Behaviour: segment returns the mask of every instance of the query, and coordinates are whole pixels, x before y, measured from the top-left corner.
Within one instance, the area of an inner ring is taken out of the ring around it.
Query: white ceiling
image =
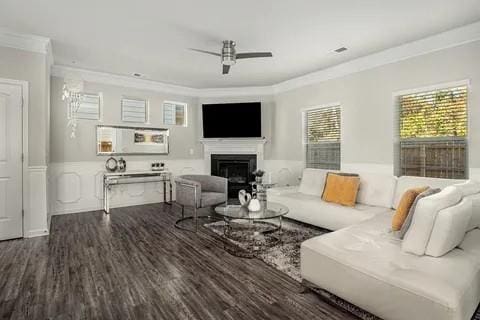
[[[217,0],[142,0],[130,1],[108,0],[38,0],[34,1],[2,0],[0,4],[0,26],[24,33],[33,34],[51,38],[56,64],[130,76],[134,73],[142,73],[146,79],[199,88],[270,85],[392,47],[422,38],[480,20],[480,4],[478,0],[335,0],[247,0],[239,1]],[[222,75],[219,58],[190,51],[191,47],[220,52],[221,42],[224,38],[237,41],[237,52],[252,51],[272,51],[275,57],[238,61],[229,75]],[[342,46],[349,47],[348,51],[341,54],[333,53],[334,49]]]

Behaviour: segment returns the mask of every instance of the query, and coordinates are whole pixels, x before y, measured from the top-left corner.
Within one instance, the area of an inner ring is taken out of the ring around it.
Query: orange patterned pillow
[[[420,187],[416,188],[407,189],[403,194],[395,213],[392,219],[392,231],[399,231],[404,223],[414,202],[418,195],[428,189],[428,187]]]
[[[322,198],[325,201],[353,207],[355,204],[360,183],[360,179],[357,175],[337,173],[328,173],[324,190]]]

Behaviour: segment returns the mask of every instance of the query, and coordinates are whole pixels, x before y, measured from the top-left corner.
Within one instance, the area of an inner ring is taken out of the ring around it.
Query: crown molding
[[[332,79],[339,78],[351,74],[367,70],[419,56],[473,42],[480,40],[480,21],[475,23],[454,29],[422,39],[359,58],[328,68],[311,73],[273,85],[273,89],[274,93],[279,93],[287,91]]]
[[[23,50],[47,55],[51,54],[51,42],[49,38],[38,36],[19,33],[5,28],[0,28],[0,46],[3,46]]]
[[[107,73],[58,65],[52,65],[52,76],[76,79],[87,81],[134,88],[181,95],[206,98],[221,97],[264,96],[277,94],[298,88],[356,73],[430,53],[462,45],[480,40],[480,21],[475,23],[454,29],[435,35],[359,58],[328,68],[314,72],[269,86],[247,87],[213,88],[195,88],[142,79]]]
[[[273,91],[272,87],[241,87],[219,88],[202,88],[202,89],[176,85],[155,81],[135,78],[127,76],[76,68],[58,65],[53,65],[51,71],[52,76],[71,79],[76,79],[86,81],[126,87],[165,93],[169,93],[195,97],[220,97],[243,96],[255,96],[272,95]]]
[[[54,76],[64,78],[81,80],[89,82],[93,82],[112,85],[153,91],[190,96],[199,96],[199,89],[176,85],[168,84],[156,81],[135,78],[127,76],[89,70],[58,65],[52,65],[51,75]]]

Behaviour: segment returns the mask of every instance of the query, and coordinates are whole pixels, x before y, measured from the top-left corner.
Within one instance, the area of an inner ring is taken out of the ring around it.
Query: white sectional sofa
[[[404,191],[411,187],[428,186],[435,188],[443,188],[463,181],[456,180],[410,177],[396,177],[387,175],[371,174],[360,174],[360,188],[356,206],[352,208],[326,203],[321,198],[326,171],[315,169],[305,169],[301,185],[296,187],[270,189],[268,194],[269,200],[287,205],[290,209],[289,218],[332,230],[333,232],[307,240],[301,245],[301,273],[306,283],[322,288],[379,317],[388,320],[466,320],[471,318],[480,301],[480,229],[476,228],[468,232],[460,245],[441,257],[435,257],[424,255],[419,256],[402,250],[402,241],[391,232],[391,224],[392,216]],[[472,223],[478,226],[476,221],[480,216],[479,211]]]

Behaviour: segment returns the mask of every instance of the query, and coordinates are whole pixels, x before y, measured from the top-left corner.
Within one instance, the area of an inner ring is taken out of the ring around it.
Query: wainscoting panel
[[[103,160],[94,162],[83,162],[51,163],[49,167],[49,175],[50,215],[63,214],[99,210],[103,209],[103,174],[105,170]],[[152,182],[144,184],[134,184],[113,186],[111,193],[111,208],[159,202],[163,202],[163,183]],[[266,179],[281,186],[298,184],[303,167],[303,161],[265,160]],[[196,159],[194,160],[165,160],[166,167],[176,176],[186,174],[205,174],[204,159]],[[128,170],[149,170],[151,161],[128,161],[127,166]]]
[[[103,208],[103,174],[105,170],[104,161],[98,161],[94,162],[83,162],[51,163],[49,168],[50,210],[51,214],[61,214],[99,210]],[[144,184],[133,184],[113,186],[110,195],[111,207],[120,207],[150,203],[163,202],[163,183],[152,182]],[[203,159],[195,160],[182,160],[164,160],[166,167],[172,172],[173,176],[190,173],[204,173],[203,163]],[[128,161],[127,166],[128,170],[149,170],[151,161]]]

